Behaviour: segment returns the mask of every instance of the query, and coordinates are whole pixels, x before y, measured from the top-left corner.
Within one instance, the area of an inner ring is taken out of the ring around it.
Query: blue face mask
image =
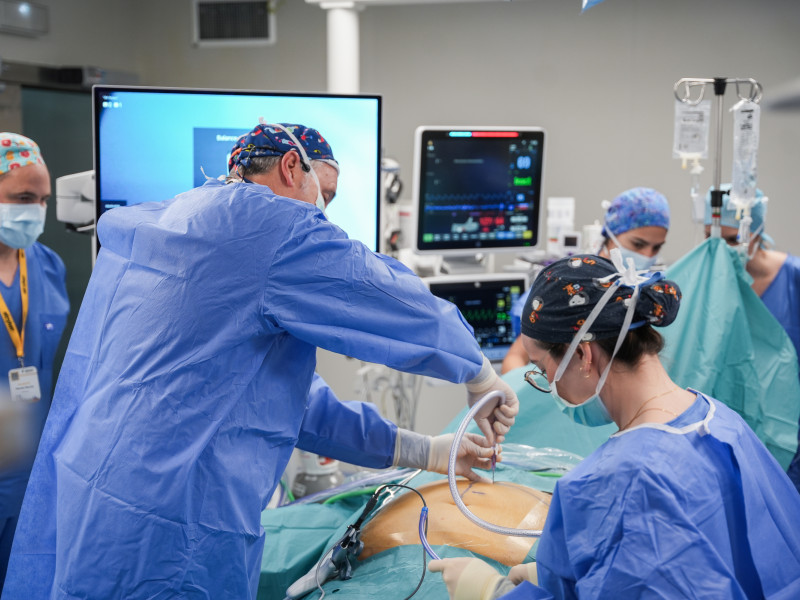
[[[40,204],[24,204],[0,203],[0,242],[10,247],[21,249],[31,246],[43,232],[46,212],[46,208]]]
[[[613,423],[613,420],[604,405],[600,396],[596,393],[584,402],[577,405],[569,403],[558,395],[555,382],[551,386],[551,394],[555,400],[561,412],[568,416],[576,423],[592,427],[601,426]]]
[[[620,251],[624,265],[627,265],[629,258],[633,259],[634,265],[636,271],[647,271],[651,270],[657,259],[657,256],[647,256],[624,247],[618,240],[615,235],[608,231],[606,232],[608,236],[615,244]]]
[[[650,257],[628,249],[620,246],[621,255],[622,255],[624,263],[627,264],[627,259],[632,257],[636,271],[647,271],[651,270],[656,261],[657,256]]]

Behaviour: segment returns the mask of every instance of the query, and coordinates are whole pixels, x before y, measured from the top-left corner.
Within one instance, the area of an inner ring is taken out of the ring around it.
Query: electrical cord
[[[423,506],[421,513],[419,533],[423,548],[422,556],[423,560],[423,564],[422,575],[420,579],[412,593],[403,599],[408,600],[414,596],[419,590],[424,580],[427,569],[427,556],[430,551],[432,556],[438,558],[429,545],[426,538],[427,530],[427,513],[428,511],[426,502],[422,494],[416,489],[407,485],[390,483],[382,486],[382,488],[393,487],[397,487],[409,490],[417,494],[422,502]],[[379,488],[375,494],[379,494],[382,490]]]
[[[319,579],[320,569],[329,555],[332,555],[338,545],[342,544],[345,549],[348,543],[341,540],[355,540],[364,522],[376,506],[381,495],[387,488],[401,488],[409,490],[418,495],[423,504],[419,525],[419,532],[423,550],[422,554],[423,564],[422,574],[414,590],[402,600],[409,600],[418,592],[424,580],[427,568],[427,557],[429,553],[434,560],[439,558],[428,543],[426,538],[427,530],[427,518],[428,510],[426,502],[422,494],[416,489],[408,485],[397,483],[388,483],[380,486],[375,490],[356,521],[348,527],[348,531],[343,538],[327,551],[323,557],[317,564],[315,572],[315,583],[321,594],[318,600],[323,600],[326,594]]]

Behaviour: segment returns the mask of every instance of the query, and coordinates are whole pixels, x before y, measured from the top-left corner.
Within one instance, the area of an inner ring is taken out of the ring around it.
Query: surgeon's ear
[[[289,151],[282,156],[279,165],[282,182],[288,187],[296,189],[300,187],[306,173],[302,170],[302,166],[299,154],[293,151]]]

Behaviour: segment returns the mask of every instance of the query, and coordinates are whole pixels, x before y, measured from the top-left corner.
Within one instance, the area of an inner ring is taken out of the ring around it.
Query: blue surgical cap
[[[766,204],[762,190],[756,188],[755,198],[755,202],[750,209],[750,214],[752,221],[750,225],[750,232],[756,232],[764,224],[766,213]],[[723,194],[723,205],[721,211],[721,226],[729,227],[738,229],[740,222],[736,218],[736,207],[730,202],[730,194]],[[710,188],[705,197],[705,217],[704,221],[705,225],[711,225],[711,190],[714,188]],[[731,188],[731,183],[720,184],[720,190],[729,192]],[[764,233],[762,229],[759,233]]]
[[[239,165],[245,168],[249,167],[251,158],[262,157],[279,156],[296,149],[295,142],[281,129],[272,125],[263,123],[258,125],[251,131],[241,136],[232,149],[228,165],[231,172]],[[335,164],[338,171],[338,164],[333,155],[331,147],[318,130],[298,124],[280,123],[284,127],[291,132],[303,147],[310,160],[323,160]]]
[[[636,187],[623,192],[612,201],[606,212],[603,233],[608,238],[608,232],[616,236],[630,230],[642,227],[655,226],[669,229],[670,216],[668,201],[663,195],[654,189],[642,187]]]

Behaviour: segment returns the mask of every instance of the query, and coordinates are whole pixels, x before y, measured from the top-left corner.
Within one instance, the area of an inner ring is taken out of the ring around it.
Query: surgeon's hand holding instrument
[[[471,413],[479,428],[491,443],[502,442],[506,434],[514,423],[515,418],[519,411],[519,402],[514,391],[497,373],[492,366],[488,358],[484,357],[484,361],[480,372],[473,379],[466,383],[468,394],[468,405],[473,408],[479,400],[491,392],[496,391],[502,392],[502,396],[493,396],[494,401],[481,405],[480,409]],[[504,398],[504,402],[498,401],[500,397]]]
[[[461,441],[473,417],[486,406],[494,406],[503,401],[503,391],[496,390],[490,392],[476,402],[463,419],[454,435],[453,444],[450,452],[448,470],[448,480],[451,494],[455,503],[464,515],[471,521],[479,526],[499,534],[526,537],[540,537],[543,530],[530,530],[505,527],[492,524],[474,515],[467,507],[462,500],[457,487],[456,478],[456,468]]]
[[[433,437],[398,428],[393,466],[408,467],[444,474],[448,472],[449,457],[455,434],[445,434]],[[472,481],[486,481],[486,479],[474,472],[472,468],[489,469],[491,460],[491,443],[482,435],[475,433],[469,433],[458,442],[457,455],[456,474],[463,476]]]

